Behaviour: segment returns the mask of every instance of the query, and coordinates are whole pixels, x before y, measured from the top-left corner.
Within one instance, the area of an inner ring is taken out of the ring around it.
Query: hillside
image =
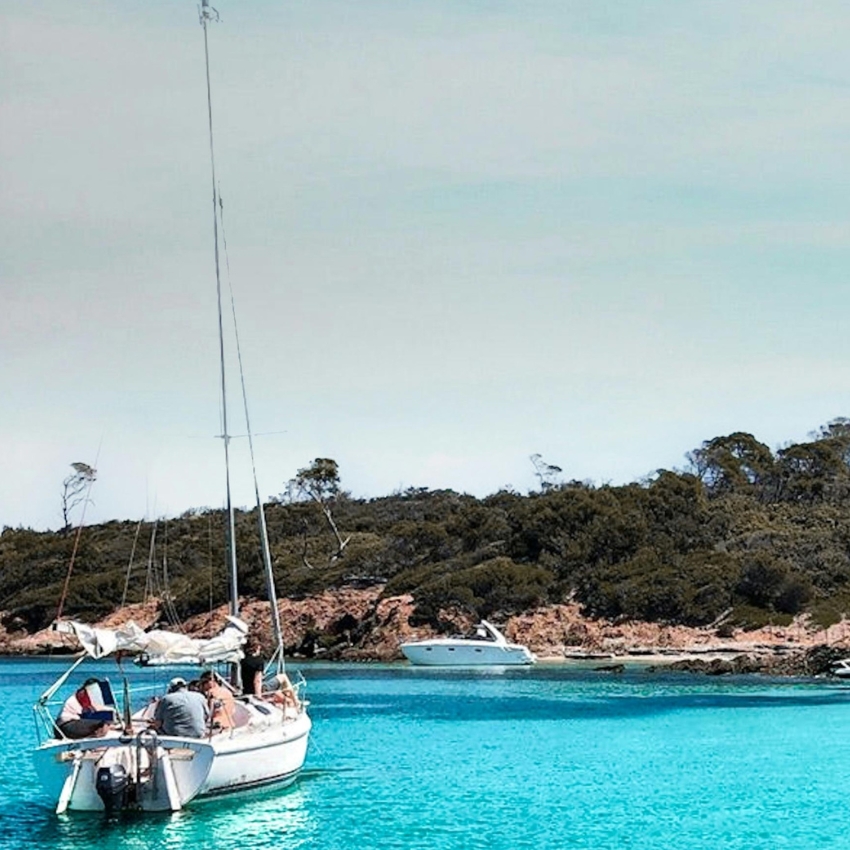
[[[415,489],[371,500],[350,498],[341,488],[335,462],[322,458],[300,472],[293,495],[266,506],[278,594],[291,605],[323,594],[370,588],[376,602],[407,598],[409,628],[439,630],[457,618],[491,617],[505,623],[535,611],[571,604],[584,620],[615,624],[631,621],[703,629],[722,637],[738,630],[785,627],[802,614],[815,629],[840,622],[850,603],[850,422],[836,419],[804,443],[792,444],[774,452],[750,434],[738,433],[709,440],[689,454],[685,471],[662,470],[648,480],[621,486],[594,486],[585,482],[558,483],[541,477],[541,491],[525,495],[505,490],[481,499],[447,490]],[[226,601],[222,511],[207,510],[156,523],[114,522],[82,528],[63,614],[94,622],[112,613],[125,597],[127,606],[164,599],[155,616],[166,620],[208,616]],[[3,629],[19,638],[43,629],[55,617],[75,540],[74,531],[43,532],[5,527],[0,537],[0,606]],[[263,596],[264,588],[254,512],[238,512],[237,527],[241,590],[247,598]],[[325,650],[339,643],[342,626],[311,625],[313,646]],[[347,640],[355,650],[373,630],[354,627],[359,618],[352,616]]]

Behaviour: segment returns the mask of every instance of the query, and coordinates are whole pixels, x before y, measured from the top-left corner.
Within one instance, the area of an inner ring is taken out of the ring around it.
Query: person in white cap
[[[195,691],[188,690],[186,681],[178,676],[169,681],[168,692],[160,700],[156,707],[154,717],[154,727],[163,734],[173,736],[199,738],[206,734],[209,714],[206,700],[203,695]]]

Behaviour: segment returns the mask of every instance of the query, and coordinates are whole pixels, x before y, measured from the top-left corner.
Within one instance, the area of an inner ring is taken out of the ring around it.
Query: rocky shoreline
[[[762,673],[811,676],[827,673],[836,660],[850,655],[850,625],[844,621],[826,629],[815,629],[803,618],[787,626],[772,626],[752,631],[693,628],[642,622],[615,622],[583,618],[577,604],[568,603],[546,607],[497,621],[509,639],[526,645],[543,661],[574,661],[613,673],[634,664],[717,675],[727,673]],[[434,628],[411,625],[415,605],[410,595],[382,598],[380,586],[362,589],[344,587],[303,599],[281,599],[279,605],[287,654],[297,658],[321,658],[329,660],[387,662],[401,659],[399,643],[436,636]],[[32,634],[0,629],[0,653],[8,655],[68,654],[78,649],[71,639],[48,629]],[[113,627],[133,619],[142,629],[162,625],[160,603],[153,601],[116,611],[94,625]],[[224,624],[227,611],[225,607],[194,617],[182,624],[184,632],[205,638],[217,632]],[[267,603],[246,600],[241,607],[242,617],[268,640],[271,620]],[[461,611],[441,611],[441,619],[449,631],[460,632],[474,627],[474,621]]]

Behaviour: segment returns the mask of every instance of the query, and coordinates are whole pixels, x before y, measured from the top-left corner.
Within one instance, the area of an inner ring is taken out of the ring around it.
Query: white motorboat
[[[433,666],[528,665],[536,663],[536,656],[525,646],[508,642],[504,635],[494,626],[486,620],[482,620],[476,628],[474,635],[431,639],[401,644],[400,649],[411,664]]]
[[[305,761],[311,725],[302,693],[303,680],[293,686],[284,671],[282,634],[262,502],[254,472],[260,536],[276,650],[264,673],[270,687],[258,693],[242,693],[239,668],[248,629],[239,618],[234,512],[230,492],[230,470],[221,285],[218,258],[218,192],[212,160],[213,201],[220,344],[221,406],[226,485],[230,620],[221,634],[207,640],[194,640],[180,634],[163,631],[144,632],[131,622],[116,630],[96,629],[84,624],[59,620],[57,629],[75,636],[85,651],[40,698],[35,707],[39,744],[34,755],[37,772],[58,811],[178,811],[193,800],[272,784],[287,785],[296,779]],[[156,683],[161,666],[192,664],[206,670],[224,664],[232,691],[226,724],[211,724],[201,736],[165,734],[154,721],[155,707],[164,689],[139,688],[122,669],[122,661],[129,656],[141,660]],[[100,676],[67,685],[86,660],[111,658],[117,659],[116,673],[122,680],[120,703],[99,666]],[[70,689],[81,726],[72,728],[55,718],[63,689]],[[216,17],[206,0],[202,0],[201,13],[208,70],[207,23]],[[252,466],[254,470],[253,446],[243,382],[246,427]],[[210,107],[210,149],[212,157],[212,120]],[[207,70],[207,101],[211,103]]]
[[[833,675],[839,678],[850,678],[850,658],[845,658],[837,661],[832,664],[830,670]]]

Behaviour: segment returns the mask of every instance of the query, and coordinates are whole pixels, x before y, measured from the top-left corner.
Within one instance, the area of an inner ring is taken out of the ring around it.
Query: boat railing
[[[291,683],[300,712],[302,710],[308,705],[308,701],[306,697],[307,684],[306,680],[301,672],[297,670],[294,680],[291,680]]]
[[[305,694],[307,682],[299,670],[293,678],[284,672],[280,672],[264,680],[262,696],[263,701],[275,703],[282,707],[295,709],[300,716],[308,704]]]
[[[34,721],[36,728],[36,734],[39,745],[51,738],[57,737],[58,733],[53,714],[47,704],[39,702],[33,706]]]

